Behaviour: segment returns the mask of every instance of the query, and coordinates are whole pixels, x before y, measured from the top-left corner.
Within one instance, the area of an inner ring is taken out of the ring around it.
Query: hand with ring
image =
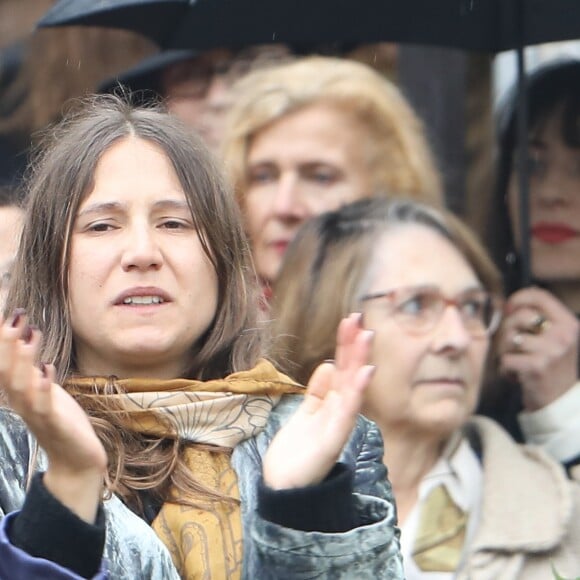
[[[578,381],[578,347],[579,323],[575,315],[552,294],[540,288],[533,287],[516,291],[507,301],[497,346],[497,350],[501,372],[506,375],[516,376],[522,387],[524,406],[526,410],[531,411],[539,409],[554,401],[570,389]]]

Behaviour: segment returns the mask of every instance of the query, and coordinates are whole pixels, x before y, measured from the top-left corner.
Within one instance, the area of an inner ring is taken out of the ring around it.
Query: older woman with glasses
[[[494,421],[472,415],[476,406],[493,335],[500,321],[501,305],[499,275],[480,244],[465,226],[449,213],[412,201],[369,198],[320,216],[304,226],[289,249],[273,294],[278,360],[303,380],[320,361],[332,357],[333,338],[342,315],[352,310],[360,312],[363,327],[375,332],[371,362],[377,367],[363,401],[363,412],[378,424],[385,442],[385,458],[397,502],[406,578],[435,580],[499,578],[543,579],[553,577],[552,567],[565,577],[575,577],[580,569],[579,541],[580,487],[568,480],[562,467],[537,449],[519,447]]]

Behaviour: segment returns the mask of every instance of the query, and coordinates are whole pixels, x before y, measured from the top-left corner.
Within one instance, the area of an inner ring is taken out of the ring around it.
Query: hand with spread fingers
[[[335,361],[322,363],[314,372],[309,382],[304,402],[272,441],[264,459],[263,470],[264,482],[273,489],[287,489],[318,484],[327,476],[335,464],[355,425],[362,403],[364,391],[374,371],[374,366],[367,364],[373,333],[360,327],[360,314],[352,314],[343,320],[338,328]]]
[[[55,380],[55,369],[53,365],[35,365],[41,339],[41,332],[28,325],[23,311],[16,311],[9,321],[0,320],[0,391],[9,405],[25,422],[47,454],[50,464],[44,476],[44,484],[52,494],[80,517],[89,522],[94,521],[102,492],[103,479],[107,464],[106,453],[95,433],[86,414],[70,395]]]
[[[504,317],[498,343],[498,350],[501,373],[510,376],[516,376],[522,387],[524,408],[528,411],[534,411],[546,406],[568,391],[578,381],[578,344],[580,325],[575,315],[550,293],[542,289],[534,287],[520,290],[514,293],[506,304]]]

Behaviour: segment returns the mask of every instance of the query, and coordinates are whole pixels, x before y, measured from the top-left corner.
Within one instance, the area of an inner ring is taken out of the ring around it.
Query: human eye
[[[104,233],[112,230],[116,228],[112,223],[105,221],[98,221],[90,223],[85,227],[85,231],[93,233]]]
[[[416,291],[401,298],[401,299],[396,305],[397,312],[404,315],[418,318],[424,316],[429,309],[432,302],[430,294],[424,291]]]
[[[183,230],[192,228],[192,224],[186,220],[177,218],[166,218],[161,221],[160,227],[164,229],[173,230]]]
[[[270,166],[259,166],[251,169],[248,175],[248,180],[250,184],[257,185],[266,184],[274,182],[277,178],[278,172],[274,167]]]
[[[306,170],[306,177],[312,181],[318,184],[323,185],[331,185],[335,183],[338,179],[339,175],[335,168],[328,166],[321,165],[317,165],[310,168]]]
[[[486,318],[487,312],[490,306],[490,301],[487,295],[481,294],[466,296],[460,301],[460,307],[462,315],[468,319],[482,321]]]

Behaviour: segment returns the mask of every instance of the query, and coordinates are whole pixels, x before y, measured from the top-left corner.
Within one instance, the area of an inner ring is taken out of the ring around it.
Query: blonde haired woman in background
[[[301,224],[309,218],[378,192],[386,194],[393,191],[413,197],[438,203],[442,201],[440,178],[420,121],[395,85],[364,64],[331,57],[310,57],[295,62],[251,73],[237,83],[235,100],[224,139],[223,156],[234,183],[237,197],[243,211],[257,269],[267,292],[278,272],[286,249]]]

